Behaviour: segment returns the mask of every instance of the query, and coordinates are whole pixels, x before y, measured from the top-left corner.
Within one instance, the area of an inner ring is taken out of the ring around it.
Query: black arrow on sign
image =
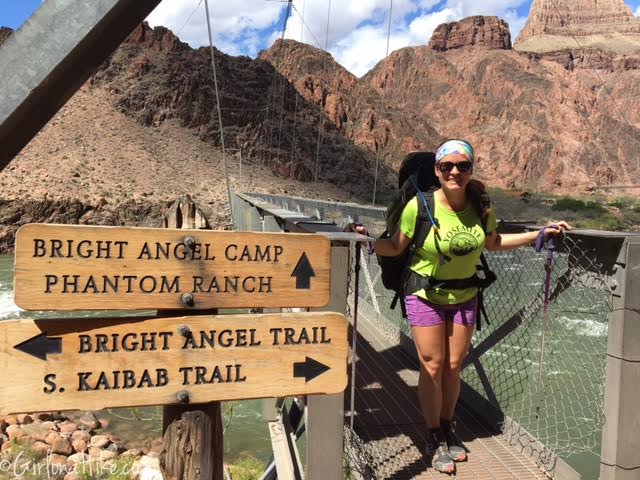
[[[304,377],[306,383],[330,369],[330,367],[319,362],[309,357],[306,357],[305,362],[298,362],[294,363],[294,378]]]
[[[46,331],[14,346],[14,348],[43,360],[47,360],[47,354],[58,354],[62,353],[62,338],[48,338]]]
[[[306,255],[306,252],[303,252],[298,262],[291,275],[292,277],[296,277],[296,289],[310,289],[310,278],[315,276],[315,273]]]

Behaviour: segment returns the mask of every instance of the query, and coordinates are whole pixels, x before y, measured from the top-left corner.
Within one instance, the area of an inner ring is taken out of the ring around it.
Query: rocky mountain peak
[[[0,27],[0,45],[2,45],[6,40],[13,32],[14,31],[10,28],[6,27]]]
[[[151,50],[166,52],[183,49],[188,50],[188,46],[180,41],[176,35],[169,29],[161,26],[157,26],[152,29],[147,22],[143,22],[130,34],[126,41],[127,43],[140,44],[146,49]]]
[[[508,24],[497,17],[493,16],[471,16],[460,21],[442,24],[437,27],[433,34],[429,43],[429,47],[434,50],[443,51],[466,47],[483,47],[489,49],[511,49],[511,38]]]
[[[513,48],[523,51],[548,51],[575,48],[577,38],[583,47],[593,47],[625,53],[640,49],[640,19],[635,17],[623,0],[534,0],[527,22],[517,39]]]

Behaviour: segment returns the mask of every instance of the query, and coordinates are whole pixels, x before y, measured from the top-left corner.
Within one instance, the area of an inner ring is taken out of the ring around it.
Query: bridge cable
[[[212,30],[211,25],[211,20],[209,11],[208,0],[204,0],[208,34],[210,55],[211,55],[211,63],[213,72],[216,100],[216,107],[220,131],[220,139],[222,151],[222,157],[223,169],[232,223],[234,220],[234,215],[232,203],[232,197],[228,171],[227,166],[226,152],[224,138],[224,132],[220,102],[220,98],[218,82],[215,61]]]
[[[376,206],[376,198],[379,169],[380,153],[380,145],[376,141],[376,156],[373,191],[372,202],[372,206]],[[387,34],[387,38],[385,59],[388,58],[389,53],[392,16],[393,0],[390,0],[389,11],[389,17]],[[386,74],[382,88],[382,92],[380,108],[381,108],[380,115],[382,121],[384,115],[386,88],[387,78],[386,80]]]
[[[283,49],[283,45],[282,41],[284,40],[287,25],[292,3],[293,0],[287,0],[287,9],[283,20],[283,24],[280,37],[281,41],[277,51],[274,55],[273,66],[274,70],[272,78],[273,90],[273,96],[272,94],[273,101],[270,116],[268,113],[269,121],[269,151],[268,166],[270,169],[273,155],[273,127],[276,120],[276,114],[278,74],[277,64],[279,60],[277,56],[281,56]],[[285,80],[283,75],[283,84]]]
[[[298,15],[301,20],[302,25],[308,32],[311,35],[315,42],[318,47],[318,48],[322,49],[321,43],[320,42],[308,24],[305,22],[304,17],[304,11],[302,15],[300,13],[293,3],[292,2],[292,7],[293,9]]]
[[[290,163],[291,167],[289,173],[290,178],[293,178],[294,170],[294,156],[296,140],[297,115],[298,105],[300,95],[294,85],[295,99],[293,128],[291,144]],[[300,36],[300,43],[303,43],[304,31],[304,15],[306,4],[306,0],[303,0],[302,11],[302,16]],[[290,4],[293,6],[293,3]]]
[[[278,136],[278,151],[280,151],[281,146],[282,136],[284,117],[284,113],[285,93],[287,85],[287,80],[283,74],[282,85],[282,90],[280,110],[280,118]],[[281,42],[284,42],[284,39],[289,17],[290,17],[291,13],[291,5],[294,0],[288,0],[285,14],[284,27],[282,33],[282,37]]]
[[[321,90],[319,110],[318,133],[317,139],[316,156],[314,183],[317,183],[318,179],[319,159],[322,129],[324,112],[323,107],[324,93],[322,90],[322,81],[321,83]],[[326,73],[328,51],[330,18],[332,1],[328,0],[328,8],[326,29],[325,38],[325,50],[323,58],[323,75],[322,80],[325,81]]]
[[[301,39],[302,41],[302,33],[305,29],[311,36],[314,42],[318,49],[323,50],[323,48],[318,38],[314,33],[310,26],[306,23],[304,15],[304,7],[302,14],[296,7],[292,2],[292,7],[300,19],[302,24]],[[316,105],[312,102],[310,102],[310,105],[318,109],[319,116],[323,116],[323,112],[322,103]],[[317,169],[319,150],[319,145],[317,146],[316,161],[316,173],[314,182],[317,182]],[[326,58],[325,56],[323,67],[323,71],[326,70]],[[325,47],[328,48],[328,39]],[[327,37],[328,35],[328,25],[327,27]],[[303,2],[303,8],[305,5]],[[298,98],[296,96],[296,101]],[[328,20],[329,23],[329,17]]]
[[[190,14],[186,20],[180,28],[175,35],[177,36],[175,37],[180,37],[180,34],[183,30],[201,5],[203,1],[204,0],[199,0],[199,1],[196,6]]]

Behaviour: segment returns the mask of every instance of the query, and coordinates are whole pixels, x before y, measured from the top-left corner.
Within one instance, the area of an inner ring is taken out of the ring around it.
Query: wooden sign
[[[73,320],[21,320],[0,322],[0,414],[34,411],[75,409],[94,410],[108,407],[202,403],[212,401],[308,394],[328,394],[343,391],[347,382],[347,321],[343,315],[330,312],[202,316],[144,319],[125,318],[92,320],[91,325]]]
[[[16,235],[15,258],[15,303],[25,310],[92,310],[272,307],[320,307],[328,304],[330,293],[330,241],[323,236],[307,234],[238,232],[29,224],[20,228]]]

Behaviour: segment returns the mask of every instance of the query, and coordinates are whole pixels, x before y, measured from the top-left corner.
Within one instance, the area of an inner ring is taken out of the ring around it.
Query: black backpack
[[[439,281],[429,277],[421,277],[413,272],[410,267],[416,251],[424,242],[433,226],[439,226],[434,214],[433,192],[439,188],[440,184],[435,172],[435,154],[431,152],[413,152],[405,157],[399,169],[399,190],[387,209],[386,218],[386,229],[379,238],[389,238],[397,231],[402,211],[406,204],[414,197],[418,196],[418,211],[413,238],[404,252],[395,257],[377,257],[381,272],[381,279],[384,287],[395,292],[391,305],[393,310],[398,301],[406,295],[409,283],[411,290],[417,287],[426,288],[467,288],[473,286],[479,287],[478,300],[479,312],[487,318],[482,299],[483,290],[496,280],[496,276],[489,268],[484,254],[481,255],[481,265],[476,268],[484,273],[483,277],[474,276],[468,279]],[[482,220],[482,227],[485,232],[490,201],[483,184],[473,179],[469,190],[470,198]],[[406,317],[404,302],[401,302],[402,315]],[[477,316],[477,326],[480,330],[480,315]],[[449,258],[443,255],[445,261]]]
[[[413,152],[406,156],[400,166],[398,191],[386,211],[386,229],[379,238],[389,238],[394,234],[398,227],[402,212],[406,204],[421,191],[430,196],[440,186],[439,181],[435,173],[435,154],[431,152]],[[377,257],[381,272],[381,279],[385,288],[397,292],[390,308],[395,308],[400,292],[404,291],[408,269],[415,253],[416,248],[424,243],[432,225],[429,221],[428,210],[423,202],[419,201],[415,232],[414,236],[408,248],[401,254],[395,257]]]

